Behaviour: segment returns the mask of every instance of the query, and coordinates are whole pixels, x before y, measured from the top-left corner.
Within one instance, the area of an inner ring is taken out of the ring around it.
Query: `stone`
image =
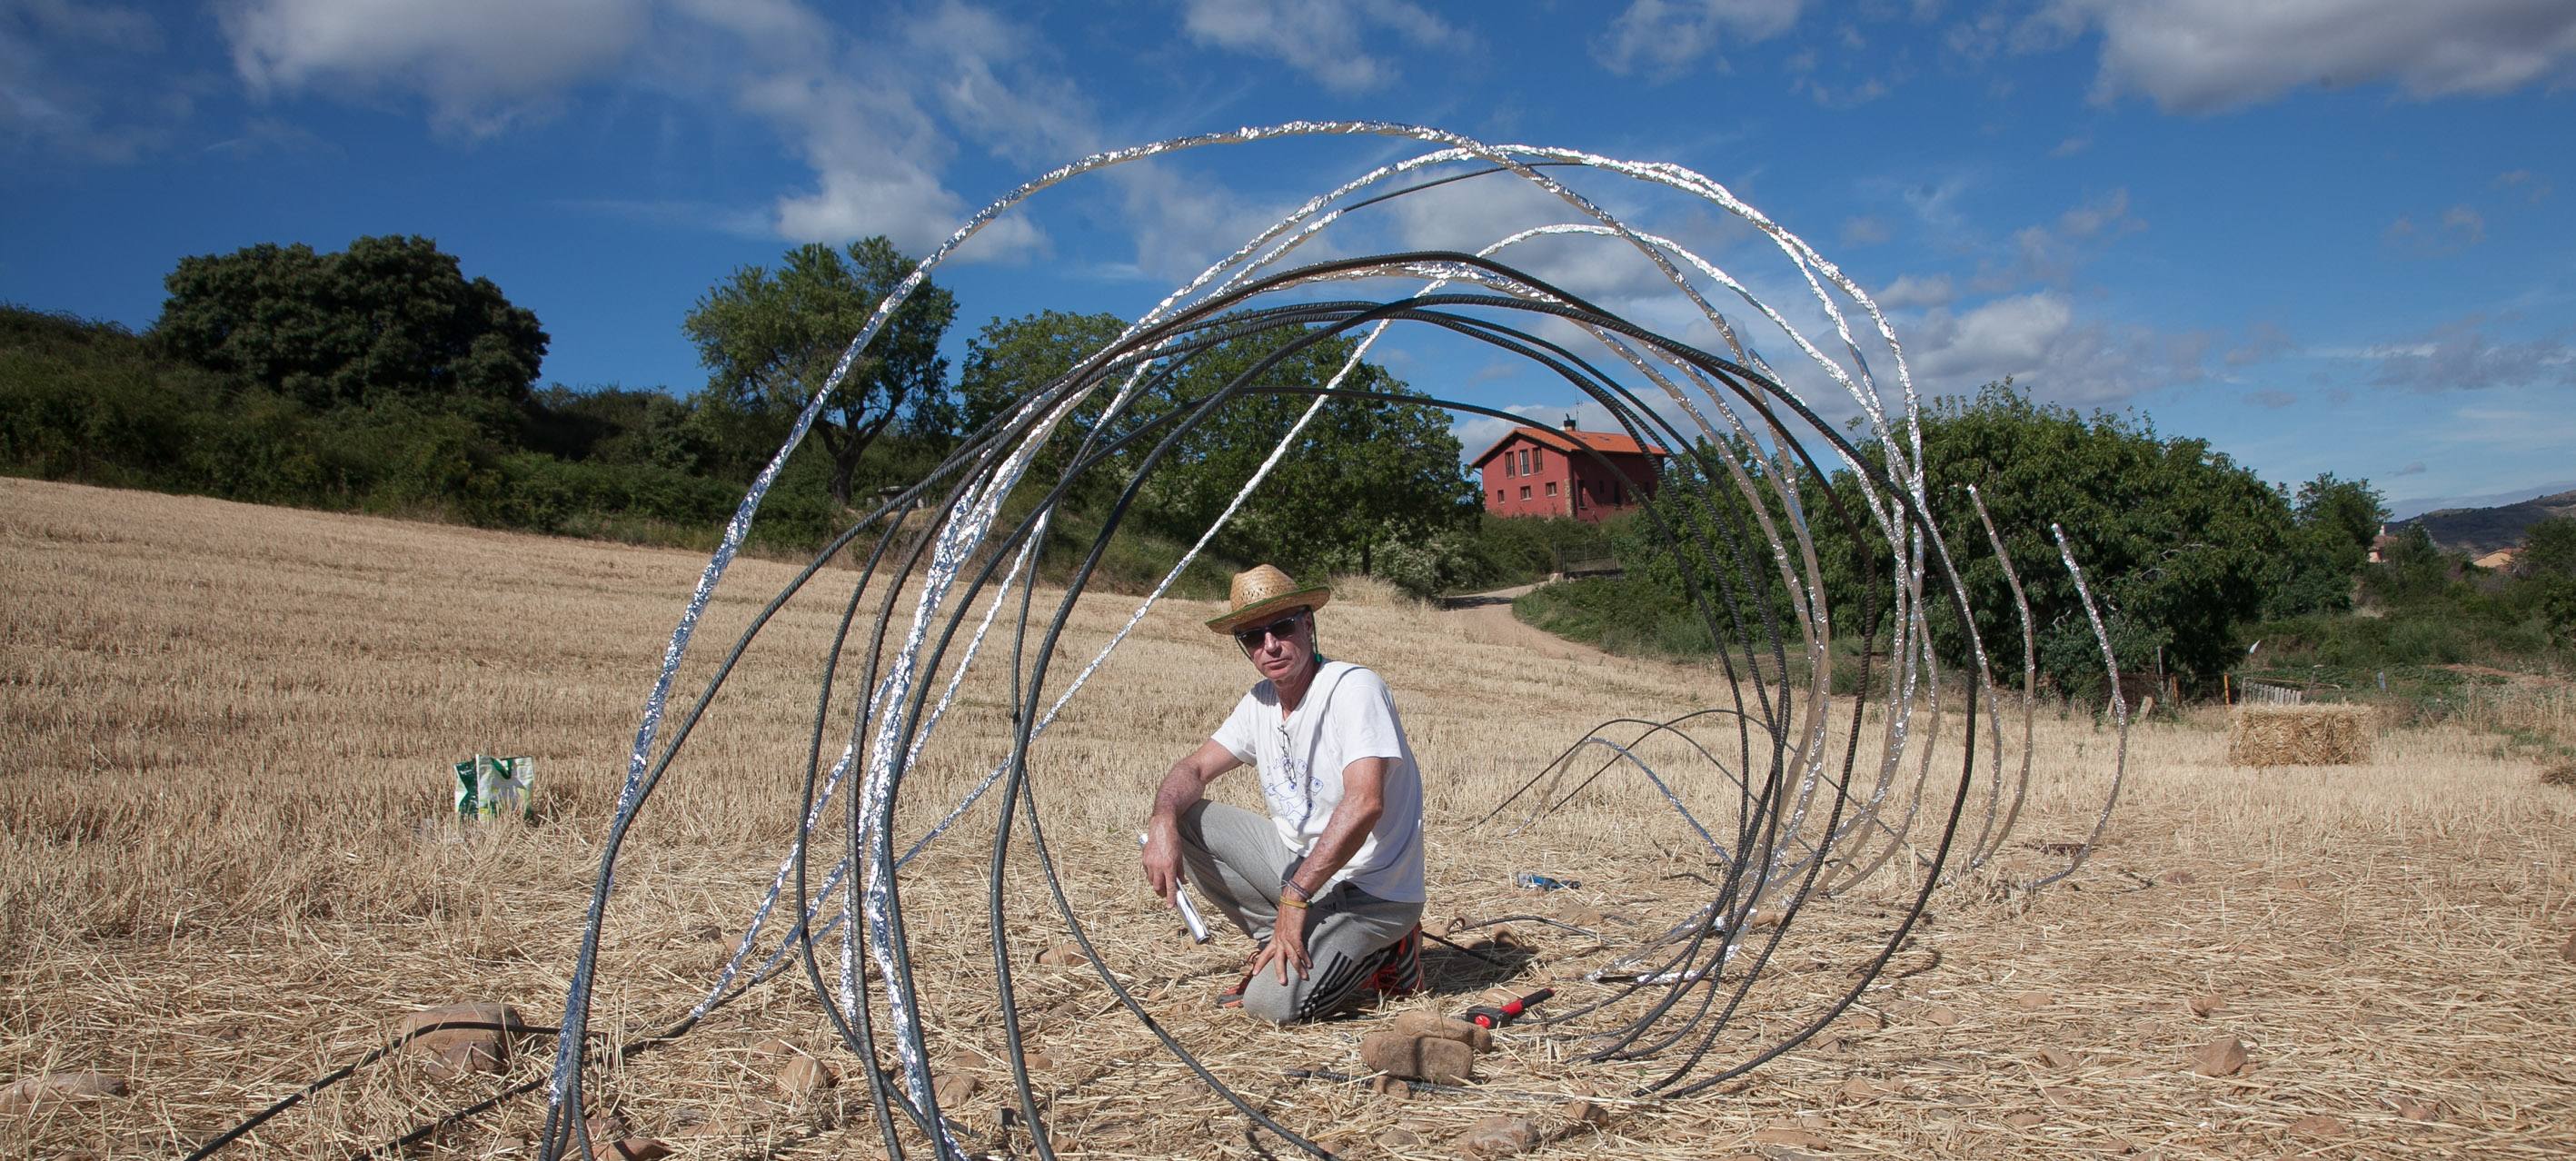
[[[1564,1103],[1558,1110],[1560,1115],[1577,1124],[1595,1126],[1606,1124],[1610,1118],[1609,1110],[1589,1100],[1577,1099]]]
[[[1493,1046],[1493,1030],[1465,1021],[1453,1019],[1425,1011],[1408,1011],[1397,1014],[1391,1025],[1392,1030],[1410,1036],[1430,1036],[1460,1041],[1479,1053],[1490,1051]]]
[[[2287,1129],[2289,1135],[2314,1138],[2337,1137],[2344,1135],[2346,1128],[2338,1118],[2322,1114],[2314,1114],[2298,1118],[2290,1123]]]
[[[2081,1062],[2074,1054],[2054,1047],[2044,1047],[2036,1051],[2036,1058],[2044,1065],[2051,1068],[2060,1069],[2075,1067]]]
[[[2569,937],[2560,949],[2560,957],[2564,960],[2571,962],[2576,962],[2576,932],[2571,932]]]
[[[1474,1052],[1466,1043],[1437,1037],[1409,1036],[1390,1029],[1365,1035],[1360,1042],[1361,1059],[1372,1069],[1407,1079],[1417,1079],[1445,1085],[1460,1085],[1472,1081]]]
[[[1961,1018],[1957,1012],[1949,1007],[1934,1005],[1921,1010],[1920,1016],[1925,1023],[1943,1027],[1954,1026],[1959,1023]]]
[[[2010,1002],[2014,1008],[2026,1011],[2032,1011],[2046,1008],[2054,1004],[2055,998],[2052,994],[2044,991],[2028,991],[2014,996]]]
[[[837,1085],[838,1076],[830,1066],[812,1056],[797,1054],[786,1061],[774,1075],[774,1084],[790,1098],[805,1098]]]
[[[2208,1018],[2226,1010],[2227,1005],[2224,997],[2216,994],[2200,994],[2186,999],[2186,1006],[2193,1016],[2203,1018]]]
[[[1847,1080],[1836,1090],[1841,1099],[1848,1103],[1863,1103],[1885,1095],[1887,1091],[1878,1084],[1866,1079],[1856,1077]]]
[[[756,1056],[775,1058],[789,1057],[808,1054],[805,1050],[781,1038],[771,1037],[757,1042],[750,1047],[749,1051]]]
[[[1422,1142],[1422,1138],[1412,1130],[1401,1127],[1394,1127],[1377,1134],[1373,1139],[1379,1144],[1391,1149],[1404,1149],[1418,1147]]]
[[[2192,1050],[2189,1055],[2194,1072],[2202,1076],[2217,1077],[2233,1076],[2243,1070],[2249,1062],[2248,1048],[2238,1039],[2231,1037],[2209,1043]]]
[[[933,1085],[934,1098],[943,1108],[956,1109],[964,1107],[982,1087],[979,1079],[972,1075],[960,1072],[950,1072],[939,1075]]]
[[[640,1137],[627,1137],[604,1141],[594,1139],[594,1161],[660,1161],[675,1154],[673,1148],[660,1140]]]
[[[404,1050],[423,1058],[424,1069],[440,1079],[452,1079],[476,1073],[499,1073],[507,1067],[513,1030],[524,1026],[519,1013],[508,1005],[495,1002],[470,1002],[429,1007],[407,1015],[397,1025],[397,1038],[404,1040]],[[480,1027],[439,1028],[443,1024],[472,1024]]]
[[[1085,966],[1091,962],[1077,944],[1068,942],[1054,946],[1040,953],[1035,959],[1038,964],[1048,966]]]
[[[123,1078],[91,1070],[50,1073],[23,1078],[0,1089],[0,1112],[23,1112],[61,1101],[123,1096],[130,1091],[129,1083]]]
[[[1822,1151],[1831,1149],[1830,1142],[1801,1127],[1781,1126],[1774,1125],[1755,1130],[1750,1139],[1757,1144],[1786,1145],[1801,1149]]]
[[[1370,1080],[1370,1089],[1374,1094],[1400,1101],[1409,1100],[1412,1094],[1411,1082],[1391,1075],[1381,1074]]]
[[[1032,1072],[1052,1071],[1057,1064],[1050,1055],[1042,1051],[1032,1050],[1023,1053],[1023,1060],[1027,1069]]]
[[[633,1135],[631,1128],[619,1113],[612,1111],[594,1115],[585,1119],[584,1126],[587,1137],[597,1147],[600,1143]]]
[[[2045,1118],[2038,1113],[2027,1111],[2012,1113],[2004,1118],[2005,1123],[2016,1129],[2027,1131],[2044,1123]]]
[[[2442,1108],[2439,1102],[2431,1099],[2394,1094],[2388,1094],[2383,1097],[2383,1102],[2405,1119],[2423,1122],[2438,1121]]]
[[[1527,1119],[1514,1116],[1491,1116],[1474,1123],[1457,1139],[1460,1155],[1471,1158],[1483,1158],[1507,1156],[1526,1152],[1538,1142],[1538,1133]]]

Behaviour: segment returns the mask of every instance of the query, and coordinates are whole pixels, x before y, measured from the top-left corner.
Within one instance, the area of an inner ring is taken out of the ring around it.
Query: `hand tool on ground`
[[[1481,1005],[1470,1008],[1456,1018],[1489,1029],[1498,1028],[1515,1020],[1529,1008],[1553,996],[1554,988],[1546,987],[1500,1005]]]

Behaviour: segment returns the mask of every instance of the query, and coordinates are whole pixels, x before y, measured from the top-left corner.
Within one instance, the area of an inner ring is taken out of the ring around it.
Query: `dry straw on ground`
[[[2309,765],[2356,765],[2369,761],[2373,744],[2372,712],[2368,707],[2336,704],[2306,705],[2276,705],[2246,704],[2233,707],[2230,718],[2229,759],[2236,764],[2261,767]]]
[[[2479,732],[2395,729],[2362,765],[2246,775],[2214,715],[2137,727],[2127,795],[2102,851],[2068,882],[2034,896],[1956,887],[1861,1005],[1817,1038],[1707,1100],[1655,1103],[1622,1096],[1656,1068],[1579,1064],[1580,1045],[1517,1029],[1479,1061],[1473,1091],[1396,1096],[1284,1076],[1289,1067],[1358,1072],[1357,1040],[1389,1015],[1277,1030],[1208,1007],[1247,949],[1238,935],[1194,947],[1137,880],[1133,834],[1154,776],[1218,717],[1249,677],[1198,604],[1160,610],[1049,735],[1033,772],[1050,842],[1106,966],[1230,1085],[1346,1156],[1447,1157],[1487,1117],[1527,1118],[1540,1156],[1683,1160],[1788,1149],[1827,1156],[2045,1158],[2133,1149],[2138,1156],[2564,1157],[2576,1151],[2576,963],[2561,957],[2576,919],[2576,800]],[[702,557],[37,483],[0,480],[0,752],[0,1080],[92,1070],[128,1080],[128,1092],[0,1115],[0,1157],[169,1157],[374,1045],[421,1005],[493,998],[552,1022],[641,693]],[[1617,953],[1659,905],[1711,869],[1683,826],[1636,782],[1598,787],[1514,839],[1463,825],[1605,716],[1671,714],[1717,698],[1713,671],[1608,660],[1482,621],[1354,594],[1325,614],[1326,648],[1386,672],[1429,778],[1434,914],[1475,919],[1542,913],[1606,938],[1514,920],[1535,953],[1510,983],[1560,982]],[[814,670],[838,609],[789,608],[642,819],[609,911],[597,1027],[619,1043],[659,1026],[700,997],[790,831]],[[610,1070],[593,1089],[638,1133],[714,1158],[874,1157],[864,1084],[785,1093],[777,1074],[802,1053],[851,1076],[812,996],[791,977],[767,984],[684,1039]],[[1264,1151],[1122,1012],[1086,967],[1032,962],[1065,935],[1023,862],[1011,897],[1034,1077],[1065,1157],[1253,1157]],[[1002,1141],[1010,1088],[992,996],[967,1003],[991,965],[979,875],[992,823],[982,812],[931,855],[906,907],[943,1008],[924,1014],[981,1141]],[[549,1042],[524,1041],[501,1075],[439,1080],[410,1058],[388,1063],[261,1128],[235,1156],[339,1157],[546,1068]],[[2003,876],[2062,862],[2044,849],[2088,832],[2116,739],[2081,716],[2042,720],[2033,801]],[[465,833],[445,818],[444,765],[479,750],[538,757],[541,821]],[[1847,966],[1797,944],[1750,1001],[1743,1036],[1774,1036]],[[973,690],[921,776],[961,788],[1008,719],[1000,697]],[[442,1136],[422,1157],[521,1157],[539,1107],[519,1101]],[[704,641],[726,642],[788,570],[753,560],[709,612]],[[1497,979],[1450,952],[1432,957],[1436,994],[1407,1007],[1452,1011]],[[1066,655],[1085,657],[1133,605],[1101,596],[1075,609]],[[1814,932],[1865,931],[1896,886],[1815,909]],[[2226,1077],[2195,1072],[2194,1050],[2241,1042],[2247,1063]],[[1521,869],[1582,881],[1573,892],[1514,891]]]

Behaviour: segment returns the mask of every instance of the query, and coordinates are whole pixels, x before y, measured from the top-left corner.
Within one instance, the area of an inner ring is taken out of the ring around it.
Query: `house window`
[[[1495,492],[1494,497],[1498,503],[1506,500],[1505,490],[1497,488]]]
[[[1508,450],[1503,458],[1503,466],[1507,477],[1518,474],[1515,468],[1515,455]]]
[[[1521,474],[1530,474],[1531,468],[1530,449],[1523,448],[1518,451],[1518,456]]]
[[[1530,499],[1531,490],[1528,486],[1524,485],[1519,487],[1519,498],[1524,501]]]
[[[1558,490],[1556,482],[1550,481],[1545,484],[1545,491],[1546,495],[1553,497],[1557,495]]]
[[[1543,449],[1532,448],[1530,452],[1532,465],[1534,469],[1543,468]]]
[[[1614,483],[1611,487],[1612,498],[1614,504],[1623,504],[1626,502],[1624,490],[1620,485]]]

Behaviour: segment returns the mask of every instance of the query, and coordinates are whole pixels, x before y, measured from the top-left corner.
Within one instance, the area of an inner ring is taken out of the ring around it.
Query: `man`
[[[1425,900],[1421,780],[1386,684],[1371,670],[1325,659],[1317,652],[1315,614],[1332,595],[1326,586],[1299,587],[1281,570],[1265,564],[1233,577],[1228,611],[1206,623],[1214,631],[1231,634],[1262,677],[1211,738],[1172,766],[1159,787],[1147,827],[1142,869],[1158,897],[1174,899],[1183,877],[1259,945],[1243,983],[1218,1000],[1275,1023],[1311,1019],[1334,1011],[1363,990],[1398,995],[1420,989],[1420,919]],[[1203,798],[1216,777],[1247,763],[1256,768],[1269,817]]]

